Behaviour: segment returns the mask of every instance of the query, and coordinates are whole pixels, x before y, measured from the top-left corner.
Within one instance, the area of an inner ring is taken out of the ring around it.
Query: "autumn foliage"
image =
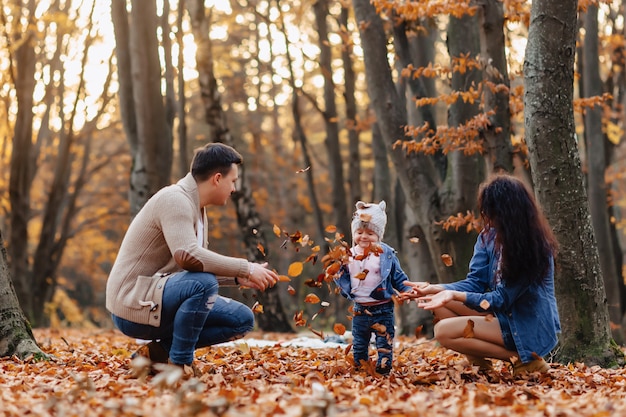
[[[203,375],[198,379],[182,380],[176,370],[166,367],[156,376],[132,376],[137,370],[129,356],[137,347],[134,340],[110,330],[68,330],[58,331],[38,329],[35,334],[43,350],[55,357],[54,361],[36,363],[5,358],[0,361],[0,415],[9,417],[29,415],[46,416],[263,416],[430,416],[434,415],[475,416],[603,416],[620,415],[626,412],[626,399],[623,394],[626,381],[626,372],[622,369],[604,369],[576,364],[551,364],[551,370],[545,375],[532,375],[514,379],[507,363],[497,361],[493,371],[482,373],[468,365],[463,357],[424,339],[401,337],[396,338],[394,369],[386,378],[366,371],[354,374],[350,357],[343,346],[315,349],[283,345],[294,335],[255,334],[269,345],[264,347],[254,347],[244,339],[228,346],[217,346],[197,351],[196,362]]]

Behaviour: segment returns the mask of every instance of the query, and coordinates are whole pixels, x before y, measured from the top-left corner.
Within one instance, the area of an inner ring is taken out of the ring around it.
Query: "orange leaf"
[[[441,258],[445,266],[449,267],[452,266],[453,262],[452,257],[448,254],[443,254],[442,253]]]
[[[253,305],[252,310],[255,313],[262,314],[263,312],[263,305],[261,305],[258,301]]]
[[[419,242],[419,238],[417,237],[413,237],[409,238],[409,241],[412,243],[417,243]]]
[[[480,303],[479,305],[482,309],[487,310],[489,309],[490,305],[490,303],[485,299],[483,299]]]
[[[421,334],[423,329],[423,325],[419,325],[421,326],[416,327],[415,332],[414,330],[415,337],[419,339],[422,335]]]
[[[361,280],[364,280],[366,277],[369,271],[370,270],[366,269],[361,272],[355,275],[354,278]]]
[[[319,297],[315,294],[311,293],[305,297],[304,302],[314,304],[318,303],[321,301]]]
[[[344,325],[340,323],[335,323],[335,324],[333,327],[334,332],[339,335],[343,335],[345,333],[346,329]]]
[[[302,262],[293,262],[289,267],[288,271],[288,275],[292,277],[296,277],[300,275],[301,274],[303,270],[303,266]]]
[[[468,319],[467,324],[463,332],[463,337],[466,338],[473,338],[474,336],[474,330],[473,332],[474,326],[474,322],[470,319]]]
[[[257,246],[257,248],[265,258],[266,255],[265,250],[262,244],[260,243],[258,243]]]
[[[278,281],[285,282],[290,282],[291,280],[292,279],[285,275],[279,275],[278,277]]]
[[[278,237],[280,237],[281,233],[281,229],[276,225],[274,223],[273,230],[274,234]]]
[[[386,326],[382,325],[384,324],[376,323],[375,323],[370,327],[374,330],[379,333],[384,334],[387,332]]]
[[[359,216],[359,220],[363,221],[364,222],[370,222],[372,218],[373,217],[369,214],[365,213],[361,213]]]
[[[326,232],[331,234],[336,233],[337,229],[335,225],[328,225],[325,229]]]
[[[287,289],[288,293],[293,296],[294,295],[296,294],[296,291],[290,284]]]

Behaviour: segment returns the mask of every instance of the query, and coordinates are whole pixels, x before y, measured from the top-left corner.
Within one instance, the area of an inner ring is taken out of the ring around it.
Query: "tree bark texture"
[[[524,78],[525,134],[530,153],[530,162],[535,191],[561,246],[557,261],[555,284],[562,327],[562,332],[556,358],[564,362],[580,361],[605,365],[615,360],[615,355],[610,348],[611,336],[606,298],[600,268],[597,247],[589,217],[589,211],[575,136],[573,109],[573,91],[577,9],[577,0],[537,0],[532,3],[529,32],[524,62]]]
[[[485,98],[484,109],[485,113],[493,110],[494,114],[490,118],[490,125],[483,134],[488,148],[485,154],[487,158],[487,174],[498,171],[513,172],[513,166],[512,149],[510,137],[511,118],[509,104],[509,94],[508,89],[510,85],[508,73],[508,67],[505,52],[504,19],[503,3],[499,0],[487,0],[481,2],[479,8],[481,56],[484,68],[483,73],[483,81],[495,87],[507,87],[506,91],[493,92],[489,86],[484,86],[484,94]]]
[[[9,186],[9,197],[11,206],[10,219],[11,228],[9,236],[11,265],[11,275],[15,278],[16,292],[22,306],[28,316],[33,310],[30,295],[31,290],[28,251],[28,224],[31,213],[30,191],[35,173],[35,162],[32,158],[33,140],[33,113],[36,61],[35,49],[36,37],[32,29],[25,27],[21,29],[24,39],[19,39],[19,46],[15,51],[12,77],[15,85],[17,104],[17,112],[12,147]],[[34,17],[37,1],[30,0],[24,13],[28,20],[28,25],[35,25]]]
[[[22,359],[34,354],[36,359],[42,359],[47,358],[46,354],[42,352],[38,346],[32,333],[30,325],[19,305],[11,279],[9,267],[7,260],[7,253],[5,249],[1,230],[0,233],[0,357],[5,357],[15,355],[19,358]]]
[[[333,220],[339,231],[346,236],[350,235],[351,230],[347,204],[347,197],[344,184],[343,163],[339,141],[339,131],[335,95],[336,97],[336,88],[332,76],[333,72],[332,65],[332,53],[328,37],[328,27],[326,19],[329,13],[328,0],[317,0],[313,5],[318,36],[318,45],[320,49],[320,69],[324,79],[323,93],[325,106],[323,114],[326,134],[325,143],[328,155],[328,166],[332,191]]]
[[[195,40],[198,46],[196,59],[203,102],[205,110],[205,118],[210,130],[209,140],[217,142],[221,142],[235,148],[234,140],[227,125],[226,116],[222,108],[221,96],[217,88],[217,79],[215,78],[211,39],[209,37],[211,23],[207,15],[203,0],[191,0],[187,2],[192,22],[192,28]],[[241,166],[240,181],[237,192],[232,196],[235,205],[239,227],[242,233],[247,253],[247,259],[256,262],[265,262],[265,256],[258,247],[268,248],[261,218],[256,208],[245,167]],[[285,312],[278,291],[278,286],[262,292],[257,292],[256,297],[264,308],[264,313],[257,315],[257,321],[259,328],[266,331],[285,332],[293,332],[290,321]]]
[[[608,200],[608,186],[605,180],[605,174],[607,166],[606,156],[606,139],[602,130],[602,117],[603,109],[600,104],[586,110],[584,117],[588,172],[587,177],[587,188],[591,220],[598,249],[600,265],[608,303],[609,320],[615,325],[619,327],[622,317],[620,301],[619,276],[616,267],[609,214]],[[583,18],[584,22],[585,34],[582,50],[583,97],[588,98],[602,95],[602,81],[600,77],[598,50],[598,9],[596,5],[589,5]],[[619,343],[623,343],[622,328],[616,328],[612,333],[615,340]]]
[[[137,117],[137,125],[139,152],[134,156],[133,167],[131,174],[131,212],[136,213],[155,192],[171,183],[172,151],[172,130],[167,121],[163,96],[161,92],[161,67],[159,59],[157,34],[158,20],[155,0],[132,0],[130,33],[131,75],[133,82],[133,99]]]

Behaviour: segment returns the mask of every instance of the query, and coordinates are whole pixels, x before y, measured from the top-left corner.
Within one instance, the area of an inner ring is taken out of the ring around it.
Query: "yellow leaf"
[[[288,271],[288,275],[292,277],[296,277],[300,275],[301,274],[303,270],[303,266],[302,262],[293,262],[289,267]]]
[[[274,223],[273,230],[274,234],[278,237],[280,237],[281,233],[281,232],[280,228],[276,225]]]

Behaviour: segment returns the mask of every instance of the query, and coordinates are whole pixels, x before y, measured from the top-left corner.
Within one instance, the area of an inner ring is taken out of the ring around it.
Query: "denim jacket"
[[[380,255],[380,269],[382,278],[382,282],[373,290],[370,296],[377,300],[387,300],[391,299],[395,289],[401,292],[406,292],[411,291],[411,287],[406,286],[403,282],[409,280],[408,276],[403,272],[396,254],[396,250],[384,243],[379,243],[384,252]],[[351,293],[351,285],[350,276],[347,265],[343,265],[341,269],[341,275],[335,281],[339,287],[342,295],[350,300],[354,299]]]
[[[499,255],[495,249],[495,232],[491,230],[483,230],[478,237],[470,263],[467,277],[463,280],[453,283],[443,285],[446,289],[466,292],[466,305],[478,311],[491,311],[501,323],[508,322],[521,362],[528,362],[534,359],[533,353],[542,356],[546,355],[556,346],[558,339],[557,335],[561,329],[554,289],[554,259],[551,260],[549,269],[542,284],[510,286],[503,282],[497,284],[494,278],[498,267]],[[489,304],[487,310],[483,309],[480,305],[485,299]]]

